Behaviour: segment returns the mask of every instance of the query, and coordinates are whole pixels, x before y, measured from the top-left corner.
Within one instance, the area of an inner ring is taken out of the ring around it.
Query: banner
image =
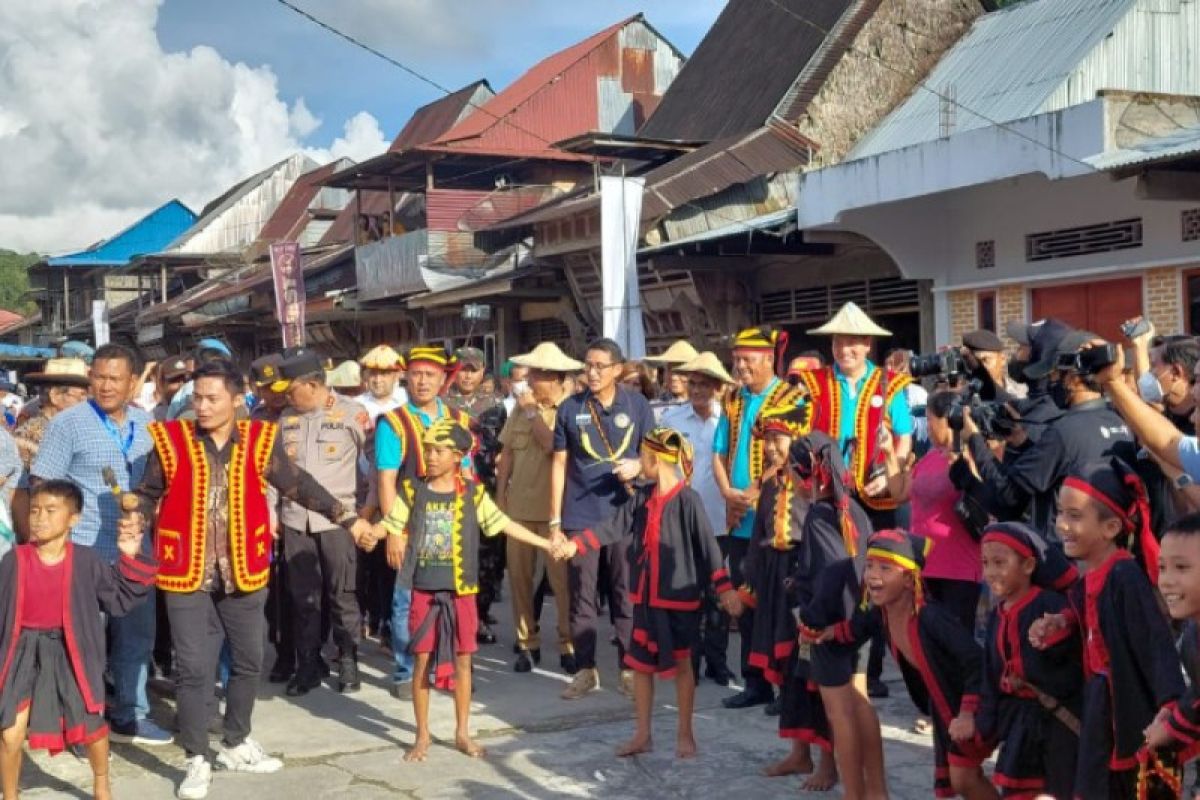
[[[305,293],[299,244],[295,242],[278,242],[270,245],[270,255],[276,302],[276,315],[281,327],[284,348],[299,346],[303,346],[305,342]]]
[[[603,175],[600,179],[601,197],[601,243],[603,336],[617,341],[628,359],[639,360],[645,357],[645,338],[637,274],[636,253],[645,180],[641,178],[626,178]]]
[[[92,317],[95,345],[96,349],[110,342],[109,318],[107,304],[105,300],[94,300],[92,304]]]

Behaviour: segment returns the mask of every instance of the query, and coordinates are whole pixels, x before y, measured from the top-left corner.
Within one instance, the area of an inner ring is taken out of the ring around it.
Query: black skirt
[[[993,781],[1005,797],[1028,797],[1037,794],[1047,794],[1059,800],[1070,800],[1073,796],[1078,737],[1034,699],[1005,696],[1000,701],[996,736],[1003,740],[998,753]]]
[[[7,729],[13,726],[18,714],[29,708],[28,742],[30,749],[43,749],[54,755],[73,745],[87,745],[108,736],[108,727],[102,715],[88,712],[65,647],[62,630],[41,630],[25,629],[21,634],[15,649],[6,684],[0,692],[0,727]]]
[[[830,727],[817,684],[812,680],[810,657],[812,646],[802,645],[793,649],[788,661],[786,679],[783,684],[780,699],[779,737],[789,739],[795,739],[818,746],[827,751],[832,751]]]
[[[668,679],[675,677],[679,661],[690,660],[692,650],[699,638],[699,611],[678,611],[651,607],[644,603],[638,603],[633,606],[631,642],[624,659],[625,666],[636,671]]]
[[[768,681],[777,686],[782,686],[786,680],[791,656],[796,647],[798,635],[798,622],[792,610],[794,602],[783,584],[791,573],[798,555],[795,549],[783,551],[767,547],[762,549],[759,559],[759,566],[753,588],[757,602],[754,610],[750,652],[748,658],[749,665],[761,670]]]

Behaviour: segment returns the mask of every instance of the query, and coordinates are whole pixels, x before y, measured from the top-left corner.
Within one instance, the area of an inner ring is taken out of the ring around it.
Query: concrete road
[[[602,690],[571,703],[557,697],[569,679],[557,670],[558,656],[552,642],[544,650],[542,667],[529,674],[512,673],[512,628],[506,603],[498,606],[500,644],[482,647],[477,657],[472,730],[488,751],[486,759],[472,760],[453,750],[453,710],[451,698],[436,693],[432,705],[433,733],[438,740],[424,764],[403,764],[401,749],[413,741],[412,705],[389,695],[389,658],[374,641],[363,646],[364,690],[344,697],[328,685],[296,700],[283,695],[282,687],[263,682],[254,718],[254,737],[271,753],[284,758],[285,770],[269,777],[217,772],[209,797],[218,800],[307,800],[319,798],[471,798],[475,800],[514,800],[518,798],[689,798],[710,795],[716,786],[721,795],[746,800],[799,793],[800,778],[762,778],[761,768],[785,754],[789,745],[777,737],[776,719],[764,716],[761,707],[738,711],[722,709],[719,701],[734,691],[703,680],[698,690],[695,729],[700,752],[694,761],[674,759],[675,721],[673,683],[659,682],[656,700],[656,752],[630,759],[615,759],[612,750],[632,732],[632,703],[616,692],[615,650],[602,647]],[[932,798],[933,756],[931,738],[908,733],[916,715],[890,663],[887,678],[893,696],[877,703],[884,723],[888,780],[893,798]],[[114,744],[113,785],[116,798],[171,798],[183,769],[183,753],[178,747],[140,748]],[[90,797],[90,772],[85,762],[66,754],[50,759],[41,754],[26,760],[22,784],[29,798]],[[154,718],[168,727],[173,719],[173,703],[160,695],[154,701]],[[547,603],[541,629],[553,632],[553,603]],[[731,663],[736,663],[737,635],[731,637]]]

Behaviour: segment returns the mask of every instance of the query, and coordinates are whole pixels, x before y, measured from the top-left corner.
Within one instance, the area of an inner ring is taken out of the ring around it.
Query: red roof
[[[486,90],[486,99],[476,102],[485,102],[496,95],[486,80],[480,80],[466,86],[455,92],[416,110],[389,148],[389,152],[398,152],[433,141],[451,129],[457,123],[477,111],[469,105],[473,96],[481,88]]]
[[[335,172],[339,162],[335,161],[329,164],[299,176],[259,233],[259,240],[268,242],[285,241],[295,241],[300,235],[309,220],[308,209],[313,200],[321,189],[321,182],[329,177]]]
[[[537,64],[466,119],[437,139],[433,144],[480,151],[543,155],[552,148],[547,144],[600,128],[597,78],[621,76],[623,56],[618,35],[623,28],[643,18],[640,14],[613,25],[575,45],[553,54]],[[650,86],[622,86],[627,91],[653,91],[653,69],[636,71],[648,75]]]

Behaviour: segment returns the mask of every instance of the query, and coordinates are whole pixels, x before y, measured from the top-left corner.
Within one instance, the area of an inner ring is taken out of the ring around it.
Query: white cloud
[[[164,201],[177,197],[196,209],[237,181],[302,148],[315,158],[348,157],[360,159],[386,150],[387,142],[374,118],[363,111],[346,121],[343,135],[322,151],[308,148],[303,140],[321,124],[300,99],[290,104],[279,96],[277,78],[269,67],[230,63],[212,48],[200,46],[185,53],[164,53],[155,33],[159,0],[40,0],[36,3],[0,3],[0,154],[0,247],[55,252],[74,250],[112,234]]]

